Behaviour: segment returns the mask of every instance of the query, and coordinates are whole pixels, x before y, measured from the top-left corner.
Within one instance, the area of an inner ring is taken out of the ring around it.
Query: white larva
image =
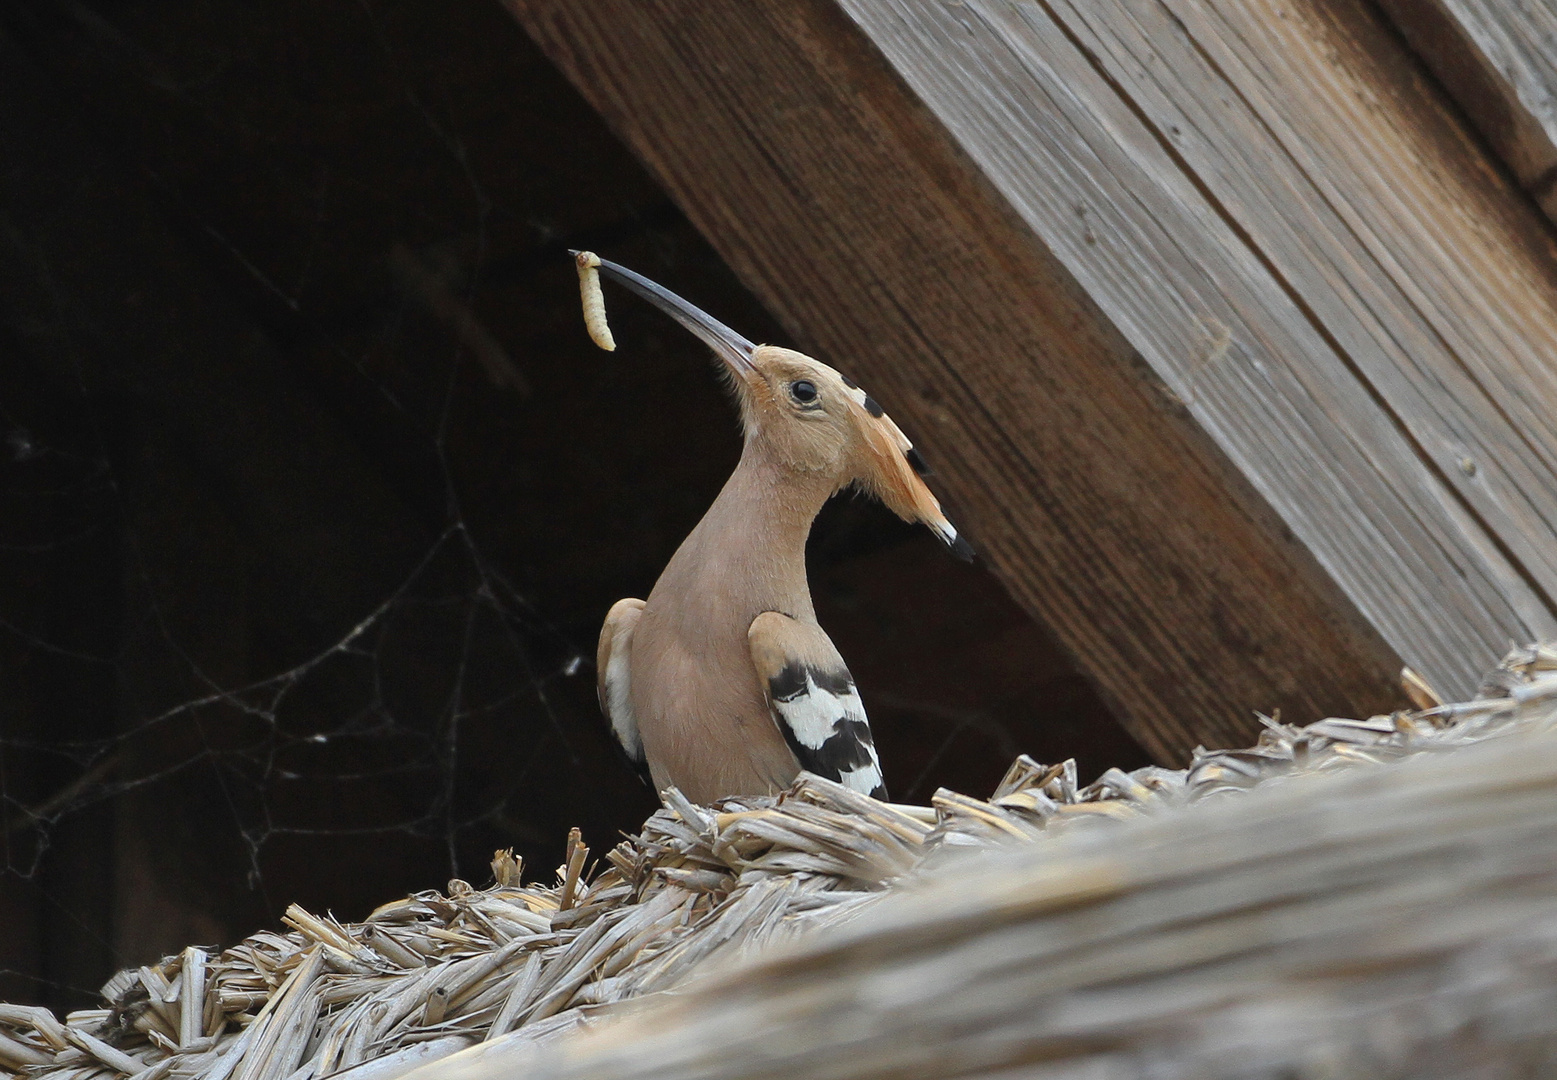
[[[583,311],[586,328],[593,342],[603,350],[614,351],[616,346],[607,322],[603,295],[598,274],[599,258],[592,252],[580,251],[575,256],[579,277]]]

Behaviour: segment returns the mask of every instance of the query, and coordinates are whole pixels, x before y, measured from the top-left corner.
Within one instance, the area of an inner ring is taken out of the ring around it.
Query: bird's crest
[[[855,483],[876,497],[894,513],[904,520],[922,522],[946,542],[959,557],[970,558],[973,550],[946,517],[939,502],[923,479],[930,471],[923,458],[899,427],[874,399],[854,382],[840,374],[851,400],[859,412],[858,423],[872,467]]]

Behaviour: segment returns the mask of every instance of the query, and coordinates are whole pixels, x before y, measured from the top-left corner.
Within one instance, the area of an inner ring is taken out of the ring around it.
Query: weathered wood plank
[[[1031,223],[1408,662],[1462,693],[1507,640],[1553,633],[1550,597],[1557,594],[1557,435],[1547,413],[1557,394],[1557,292],[1550,253],[1528,242],[1538,223],[1488,172],[1403,64],[1379,65],[1390,45],[1355,10],[1334,22],[1313,8],[1149,0],[1092,5],[867,3],[844,4],[1027,221]]]
[[[1463,108],[1494,149],[1550,219],[1557,223],[1557,9],[1547,0],[1379,0],[1382,7]]]
[[[933,455],[952,507],[1018,600],[1050,625],[1108,695],[1138,739],[1161,759],[1178,759],[1198,741],[1228,745],[1247,736],[1250,709],[1281,707],[1289,717],[1390,705],[1396,655],[1372,631],[1148,365],[1141,356],[1171,350],[1216,361],[1241,307],[1257,312],[1266,301],[1238,283],[1263,271],[1248,253],[1229,273],[1236,302],[1179,298],[1154,279],[1160,268],[1126,266],[1141,296],[1166,295],[1168,340],[1127,340],[1052,254],[960,146],[833,3],[599,3],[583,7],[546,0],[511,0],[511,10],[651,168],[725,257],[806,347],[860,376]],[[1251,441],[1268,428],[1282,434],[1282,454],[1314,465],[1294,475],[1338,502],[1326,525],[1387,551],[1397,529],[1371,503],[1410,516],[1382,482],[1353,494],[1346,473],[1377,474],[1373,465],[1333,459],[1348,447],[1316,447],[1304,432],[1329,422],[1320,409],[1288,421],[1286,408],[1240,418]],[[1283,340],[1307,333],[1294,352],[1324,344],[1289,303]],[[1076,242],[1087,246],[1088,221],[1063,200],[1059,207]],[[1518,624],[1503,604],[1482,625]],[[1443,558],[1430,571],[1457,575],[1458,563]],[[1407,468],[1414,460],[1406,449],[1386,447]],[[1444,631],[1443,655],[1464,635]]]

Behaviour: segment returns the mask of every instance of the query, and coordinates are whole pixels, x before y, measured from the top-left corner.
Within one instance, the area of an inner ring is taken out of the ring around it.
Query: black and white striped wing
[[[753,622],[749,635],[753,658],[774,720],[803,769],[841,783],[854,790],[884,800],[887,795],[871,730],[853,679],[835,648],[819,627],[802,623],[776,612],[766,612]]]

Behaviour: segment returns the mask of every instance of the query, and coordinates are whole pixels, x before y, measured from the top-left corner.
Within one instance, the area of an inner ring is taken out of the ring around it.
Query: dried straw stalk
[[[505,1076],[672,1078],[977,1076],[1015,1068],[1035,1076],[1388,1076],[1476,1061],[1485,1076],[1514,1075],[1557,1054],[1557,649],[1512,653],[1477,701],[1362,721],[1328,720],[1299,729],[1272,721],[1253,749],[1197,753],[1189,770],[1113,770],[1079,788],[1073,762],[1048,767],[1020,758],[990,801],[939,791],[928,808],[888,806],[811,776],[781,796],[694,807],[678,794],[586,876],[587,849],[574,837],[555,885],[520,884],[517,860],[500,852],[486,891],[459,882],[386,905],[358,925],[289,908],[286,933],[262,932],[215,956],[195,949],[109,980],[105,1008],[72,1014],[63,1025],[44,1011],[0,1005],[0,1070],[50,1079],[314,1080],[352,1070],[352,1080],[493,1080]],[[608,1011],[632,1013],[577,1037],[558,1038]],[[1382,771],[1356,765],[1420,758]]]

